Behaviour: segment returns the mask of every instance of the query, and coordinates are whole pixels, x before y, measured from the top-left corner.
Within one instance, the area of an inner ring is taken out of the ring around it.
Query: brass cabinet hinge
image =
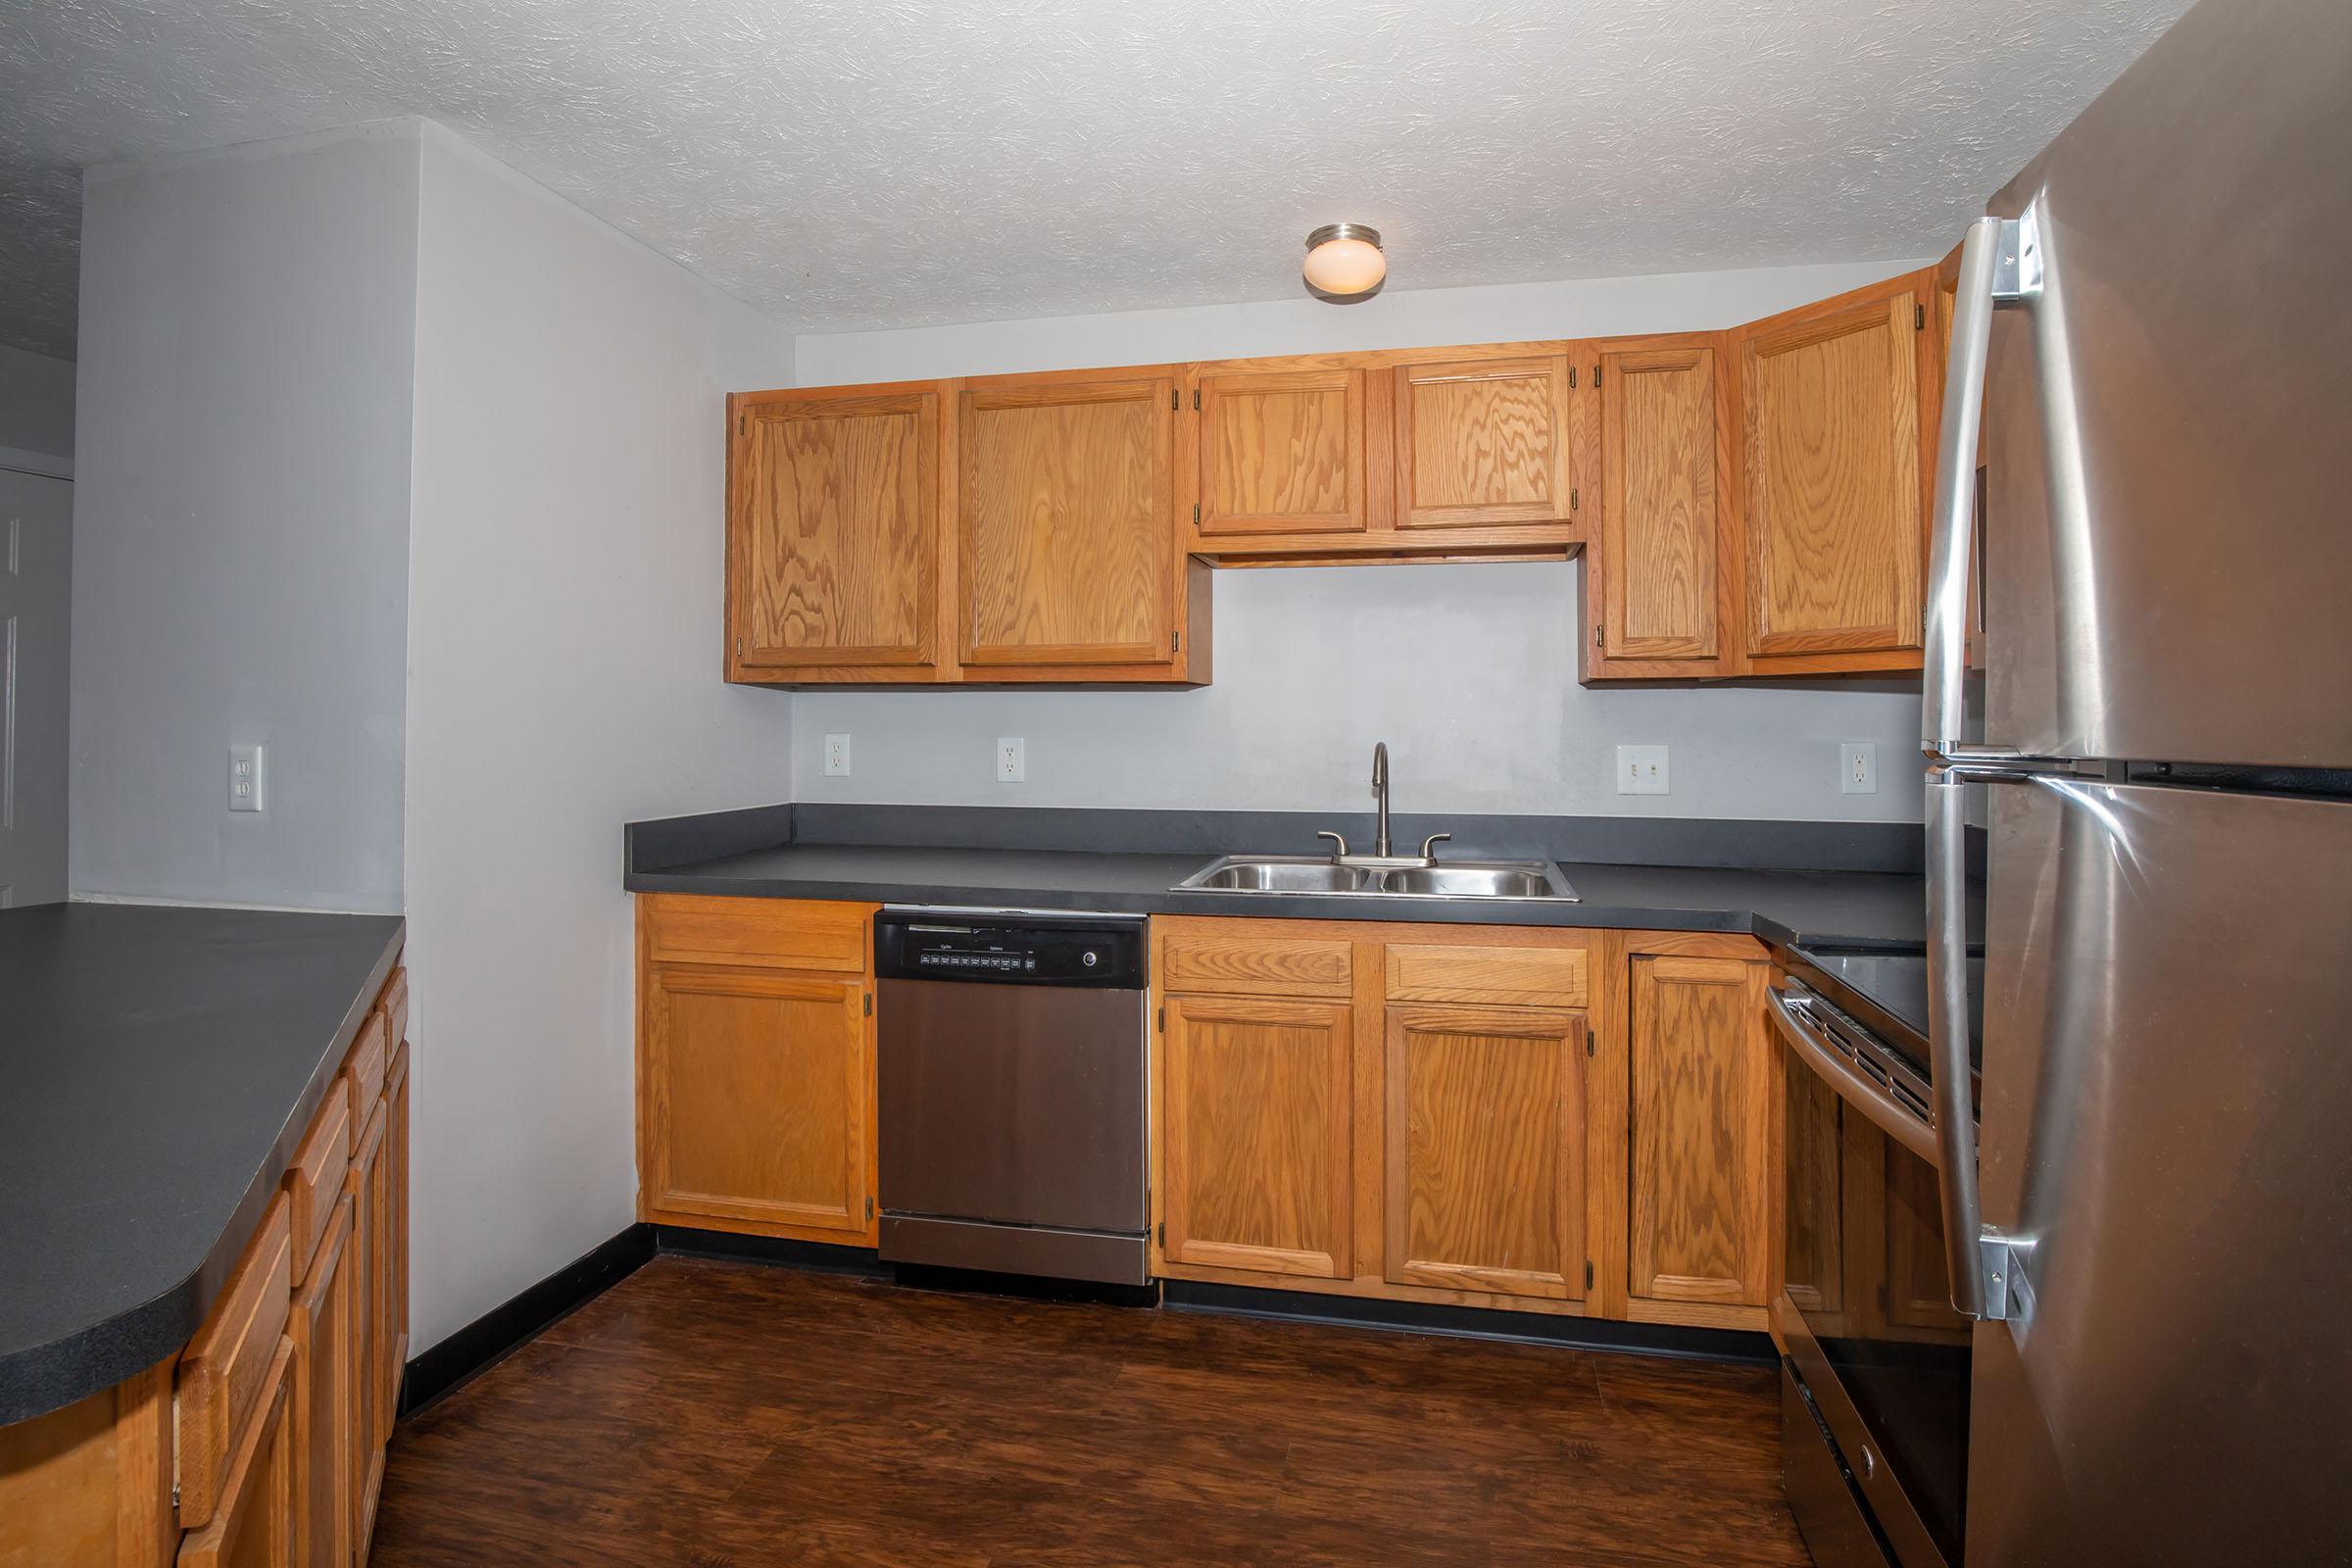
[[[1580,500],[1579,487],[1572,487],[1570,494],[1570,506],[1569,510],[1573,513],[1579,510]]]
[[[1926,325],[1926,315],[1924,304],[1915,301],[1915,330],[1924,330]]]
[[[1171,631],[1171,653],[1180,652],[1181,648],[1181,631]]]
[[[1588,1057],[1592,1057],[1595,1054],[1595,1035],[1589,1025],[1586,1030],[1586,1046]]]
[[[1192,521],[1197,528],[1200,520],[1200,506],[1197,503],[1192,506]]]
[[[1171,411],[1178,411],[1181,407],[1181,392],[1177,389],[1171,388]]]
[[[1165,1020],[1166,1010],[1164,1004],[1157,1008],[1156,1021],[1157,1032],[1165,1033]]]
[[[1165,1225],[1164,1220],[1158,1223],[1156,1230],[1158,1245],[1164,1250],[1166,1244]]]
[[[1595,1271],[1593,1263],[1588,1258],[1585,1265],[1585,1287],[1589,1292],[1594,1284]]]
[[[865,1016],[872,1016],[874,1011],[873,997],[871,993],[866,993],[863,998],[863,1012]]]
[[[1194,388],[1192,395],[1192,407],[1196,412],[1200,410],[1201,406],[1200,389]]]
[[[739,415],[738,426],[739,434],[743,434],[748,433],[748,416]]]
[[[1569,386],[1574,390],[1578,385],[1579,370],[1578,367],[1572,365],[1569,368]]]
[[[1596,622],[1593,629],[1593,643],[1596,648],[1605,648],[1604,635],[1604,623]]]
[[[735,641],[735,651],[738,656],[742,656],[744,649],[743,639],[737,638]]]
[[[1593,388],[1597,389],[1601,386],[1602,378],[1602,367],[1596,364],[1593,370],[1592,381]]]
[[[870,1224],[874,1218],[875,1208],[875,1202],[873,1197],[869,1196],[865,1199],[865,1219]]]

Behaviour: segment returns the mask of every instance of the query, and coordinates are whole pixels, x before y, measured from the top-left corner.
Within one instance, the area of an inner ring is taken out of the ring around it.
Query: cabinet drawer
[[[1160,984],[1165,991],[1249,996],[1348,998],[1353,976],[1350,945],[1334,940],[1288,940],[1278,937],[1214,935],[1186,933],[1167,936],[1162,946]]]
[[[303,1282],[324,1237],[341,1195],[351,1151],[351,1099],[349,1087],[339,1078],[330,1088],[285,1179],[291,1245],[291,1282],[298,1287]]]
[[[864,970],[870,906],[841,903],[666,895],[646,897],[644,904],[650,960],[659,963],[704,963],[857,973]]]
[[[290,1315],[290,1240],[288,1196],[277,1194],[212,1312],[186,1348],[178,1365],[176,1395],[176,1472],[180,1490],[179,1518],[182,1528],[195,1530],[211,1519],[220,1500],[234,1446],[260,1402]]]
[[[1588,954],[1584,948],[1392,945],[1386,949],[1386,997],[1392,1001],[1460,1002],[1506,1005],[1584,1007],[1588,1001]]]
[[[355,1130],[365,1126],[382,1090],[388,1052],[385,1015],[380,1007],[369,1013],[346,1060],[345,1075],[349,1082],[350,1127]]]
[[[404,966],[395,968],[383,988],[380,1003],[386,1021],[387,1050],[396,1049],[406,1037],[409,1007],[409,991]]]

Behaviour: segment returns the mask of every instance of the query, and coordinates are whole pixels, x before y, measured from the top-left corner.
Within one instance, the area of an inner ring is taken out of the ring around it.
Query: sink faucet
[[[1374,853],[1368,856],[1351,855],[1344,835],[1324,829],[1316,836],[1334,841],[1333,858],[1334,863],[1370,868],[1396,868],[1426,867],[1435,863],[1434,851],[1436,844],[1451,839],[1451,833],[1433,834],[1424,842],[1418,856],[1398,856],[1392,853],[1388,749],[1385,742],[1376,743],[1373,761],[1372,790],[1377,802],[1377,832]]]
[[[1391,856],[1391,839],[1388,750],[1384,741],[1375,744],[1371,787],[1377,802],[1377,827],[1375,855],[1385,858]]]

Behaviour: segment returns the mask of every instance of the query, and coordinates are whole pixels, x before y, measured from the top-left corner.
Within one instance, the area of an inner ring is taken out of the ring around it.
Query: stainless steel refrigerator
[[[2202,0],[1991,202],[1963,248],[1937,487],[1926,683],[1932,1049],[1944,1228],[1955,1303],[1975,1323],[1964,1556],[1970,1565],[2352,1563],[2352,0]],[[1985,827],[1982,1131],[1967,1114],[1966,857],[1972,818]]]

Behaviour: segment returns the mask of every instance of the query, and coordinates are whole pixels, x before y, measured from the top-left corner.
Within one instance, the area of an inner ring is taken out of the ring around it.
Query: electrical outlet
[[[1001,782],[1019,782],[1025,780],[1025,741],[1021,738],[999,738],[995,745],[995,776]]]
[[[1647,794],[1664,795],[1670,793],[1669,757],[1666,745],[1621,745],[1616,748],[1616,791],[1621,794]]]
[[[231,812],[259,812],[264,809],[265,749],[259,744],[231,745],[229,752],[228,808]]]
[[[1840,770],[1841,792],[1845,794],[1877,794],[1876,769],[1876,748],[1874,743],[1845,743],[1840,746]]]
[[[828,734],[824,740],[824,752],[823,772],[825,776],[844,777],[851,775],[851,736],[847,734]]]

